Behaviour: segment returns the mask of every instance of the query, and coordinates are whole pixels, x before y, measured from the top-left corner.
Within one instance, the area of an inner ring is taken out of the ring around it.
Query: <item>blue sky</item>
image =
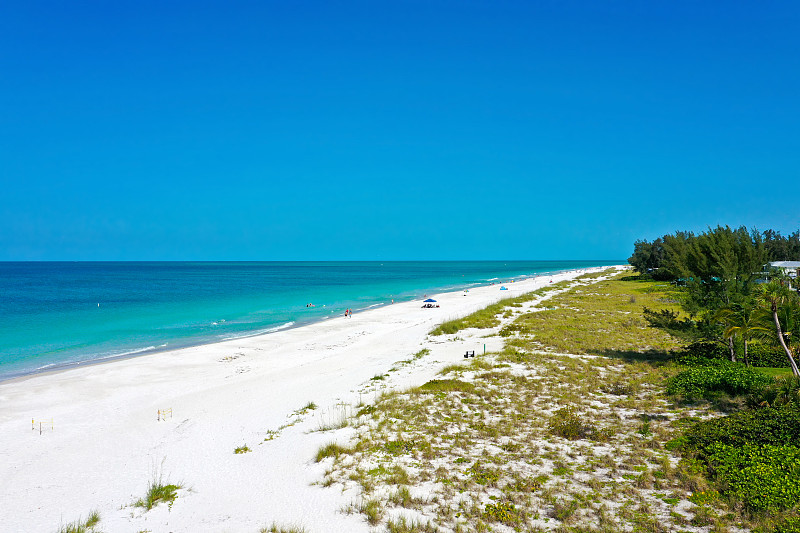
[[[797,181],[800,164],[800,5],[796,2],[374,2],[15,2],[0,6],[0,260],[625,259],[636,239],[724,224],[792,231],[800,227]]]

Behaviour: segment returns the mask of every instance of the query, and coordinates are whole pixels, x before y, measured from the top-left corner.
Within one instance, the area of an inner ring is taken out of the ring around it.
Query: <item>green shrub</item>
[[[768,406],[776,407],[778,406],[792,404],[800,407],[800,378],[792,376],[784,378],[776,378],[774,382],[767,385],[753,392],[748,399],[748,403],[751,407]]]
[[[772,382],[771,378],[741,364],[726,362],[711,366],[698,366],[687,369],[669,380],[667,387],[667,393],[671,395],[683,395],[687,397],[702,397],[714,392],[723,392],[733,395],[738,395],[751,393]]]
[[[738,447],[749,445],[767,445],[780,446],[800,443],[800,407],[789,405],[776,408],[768,407],[752,410],[745,410],[723,417],[697,423],[685,431],[682,448],[697,452],[701,458],[708,456],[711,447],[716,443]]]
[[[748,346],[748,358],[751,365],[755,367],[788,368],[789,366],[787,357],[782,347],[758,343],[753,343]]]
[[[674,361],[687,366],[706,366],[729,360],[729,351],[727,347],[717,342],[702,341],[698,341],[684,347],[681,351],[677,352]]]
[[[599,433],[596,427],[590,423],[584,422],[581,416],[571,407],[567,407],[559,410],[551,417],[548,427],[550,433],[570,440],[574,440],[586,438],[593,439],[597,437]]]
[[[384,444],[384,448],[386,452],[395,455],[399,455],[409,453],[414,450],[415,443],[412,441],[407,441],[400,439],[393,441],[389,441]]]
[[[520,513],[512,503],[506,502],[502,502],[495,504],[486,504],[483,515],[487,520],[500,522],[504,524],[512,526],[517,525],[520,521]]]
[[[793,517],[791,518],[787,518],[775,525],[771,532],[772,533],[800,533],[800,517]]]
[[[709,449],[709,462],[710,468],[726,494],[742,501],[748,509],[755,511],[777,511],[791,508],[800,502],[800,448],[793,446],[749,445],[738,447],[722,444],[714,444]]]
[[[481,463],[477,463],[468,469],[467,468],[467,473],[473,478],[476,483],[483,485],[494,486],[500,478],[500,473],[497,469],[490,467],[484,467]]]

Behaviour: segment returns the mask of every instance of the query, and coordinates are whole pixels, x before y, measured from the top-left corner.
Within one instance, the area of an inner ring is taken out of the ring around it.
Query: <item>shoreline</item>
[[[80,368],[117,362],[169,352],[179,351],[185,349],[212,345],[278,333],[292,329],[301,328],[339,318],[339,315],[329,316],[312,319],[300,323],[296,321],[273,327],[274,331],[266,331],[260,330],[250,333],[246,333],[230,338],[225,338],[209,342],[205,340],[198,342],[190,342],[176,346],[159,346],[134,350],[130,352],[72,362],[56,363],[30,371],[24,371],[20,373],[11,373],[7,377],[0,374],[0,386],[7,383],[22,381],[33,377],[68,371]],[[522,282],[544,276],[553,276],[567,272],[580,271],[587,271],[593,268],[608,268],[608,265],[601,267],[587,267],[579,269],[560,270],[523,275],[515,278],[497,278],[492,284],[502,284],[511,279],[518,279]],[[462,288],[442,287],[435,287],[416,291],[422,293],[433,292],[437,294],[444,294],[462,292]],[[354,315],[382,308],[394,304],[385,302],[371,305],[359,310],[355,310]],[[493,285],[488,283],[471,284],[468,288],[489,287]],[[421,296],[415,295],[413,299],[403,300],[397,300],[397,304],[415,301]]]
[[[427,334],[439,323],[477,311],[501,299],[516,296],[559,281],[610,268],[605,266],[525,279],[508,285],[508,292],[491,286],[431,295],[440,302],[441,308],[421,309],[418,301],[389,304],[355,314],[271,333],[36,374],[0,383],[0,478],[7,480],[0,492],[5,509],[3,521],[10,531],[54,531],[97,508],[102,518],[99,530],[135,533],[144,530],[182,532],[256,531],[273,523],[301,523],[310,532],[366,533],[371,529],[360,517],[340,512],[353,496],[319,487],[325,468],[313,460],[317,449],[333,437],[320,429],[384,392],[416,386],[434,377],[443,366],[463,361],[464,349],[501,349],[503,339],[483,337],[485,330],[468,331],[452,339],[430,338]],[[146,512],[131,505],[145,494],[148,483],[157,478],[185,485],[173,506],[160,505]],[[40,435],[30,422],[53,422]],[[157,411],[168,408],[171,417],[158,421]],[[234,455],[235,448],[247,445],[252,452]],[[347,428],[336,433],[336,440],[349,433]],[[312,401],[318,408],[303,410]]]

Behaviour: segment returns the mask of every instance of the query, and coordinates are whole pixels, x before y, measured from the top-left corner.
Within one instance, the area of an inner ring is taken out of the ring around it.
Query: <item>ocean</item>
[[[0,262],[0,380],[99,360],[122,357],[276,331],[339,316],[349,307],[356,312],[385,304],[416,299],[425,294],[454,290],[571,269],[617,264],[622,261],[435,261],[427,262]]]

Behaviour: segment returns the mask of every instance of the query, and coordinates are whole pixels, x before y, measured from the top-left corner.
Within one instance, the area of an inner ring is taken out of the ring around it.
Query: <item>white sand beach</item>
[[[325,467],[313,461],[319,447],[331,441],[346,441],[351,430],[317,431],[363,403],[369,404],[384,389],[402,389],[427,382],[445,365],[463,361],[464,350],[490,351],[502,348],[499,337],[481,338],[486,332],[464,333],[461,340],[447,341],[426,335],[438,323],[473,312],[503,298],[514,296],[588,271],[581,270],[506,284],[509,290],[501,292],[499,285],[434,295],[440,308],[424,309],[419,301],[400,303],[279,332],[26,377],[0,384],[0,532],[57,532],[60,526],[98,509],[101,519],[98,529],[105,532],[254,532],[273,523],[300,526],[313,533],[358,533],[372,530],[361,515],[340,512],[358,496],[318,485]],[[165,482],[183,485],[173,505],[162,504],[149,511],[131,505],[145,494],[149,482],[159,474]],[[426,347],[431,353],[391,372],[395,362],[408,359]],[[234,454],[235,448],[248,445],[250,453]],[[168,410],[166,420],[157,420],[160,409]],[[318,407],[301,412],[310,401]]]

